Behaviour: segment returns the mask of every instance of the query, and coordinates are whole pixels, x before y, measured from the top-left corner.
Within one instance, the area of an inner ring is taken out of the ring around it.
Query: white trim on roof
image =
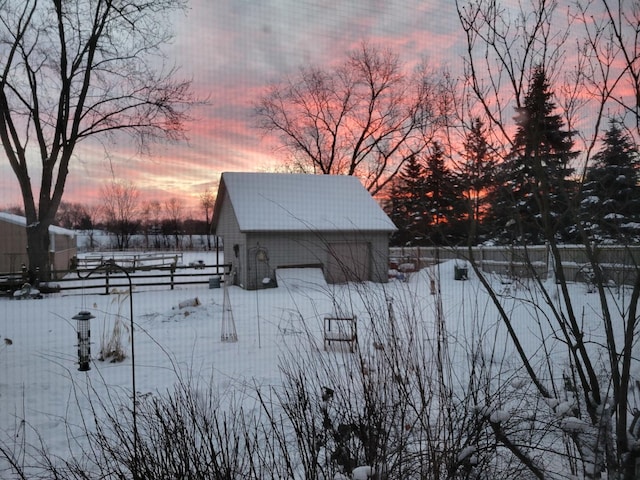
[[[0,212],[0,221],[5,221],[5,222],[23,226],[26,227],[26,218],[22,216],[17,215],[6,212]],[[57,226],[53,225],[49,227],[49,233],[52,233],[70,236],[76,236],[76,232],[72,230]]]

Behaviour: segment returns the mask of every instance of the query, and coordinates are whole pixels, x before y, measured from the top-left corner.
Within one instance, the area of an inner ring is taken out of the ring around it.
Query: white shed
[[[215,233],[223,238],[225,261],[232,264],[233,282],[250,290],[274,284],[276,268],[313,266],[322,268],[327,282],[365,281],[386,282],[388,277],[389,236],[396,228],[392,222],[356,177],[349,176],[272,173],[230,173],[222,174],[214,210],[213,225]]]

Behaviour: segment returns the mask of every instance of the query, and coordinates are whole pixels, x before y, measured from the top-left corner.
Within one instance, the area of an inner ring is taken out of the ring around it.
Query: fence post
[[[174,263],[173,263],[170,268],[170,281],[171,285],[170,289],[173,290],[174,290],[174,273],[176,268],[176,264]]]
[[[550,244],[549,242],[545,242],[545,259],[546,273],[545,278],[547,279],[551,278],[552,272],[554,269],[551,264],[552,256],[550,253]]]
[[[106,269],[105,278],[105,295],[108,295],[109,293],[109,269]]]

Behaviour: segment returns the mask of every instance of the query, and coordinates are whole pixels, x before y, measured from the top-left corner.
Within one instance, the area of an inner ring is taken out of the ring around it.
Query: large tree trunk
[[[27,235],[27,248],[29,265],[28,266],[31,282],[35,279],[47,281],[51,279],[51,268],[49,254],[50,241],[49,232],[49,222],[36,222],[30,223],[27,219],[27,225],[26,229]]]
[[[74,0],[24,0],[16,2],[0,0],[0,37],[2,44],[0,67],[0,141],[4,155],[8,161],[20,186],[27,219],[28,268],[42,279],[50,279],[48,228],[53,221],[63,194],[72,159],[81,155],[74,153],[79,140],[112,132],[127,132],[139,139],[140,147],[146,146],[148,140],[161,136],[176,140],[184,137],[183,130],[187,107],[195,103],[190,93],[190,82],[175,80],[176,69],[155,63],[161,47],[171,39],[170,30],[165,27],[172,11],[186,8],[187,0],[155,0],[151,2],[102,0],[98,1]],[[41,179],[39,189],[32,186],[38,175]],[[129,39],[115,45],[114,38]],[[32,178],[33,170],[39,173]]]

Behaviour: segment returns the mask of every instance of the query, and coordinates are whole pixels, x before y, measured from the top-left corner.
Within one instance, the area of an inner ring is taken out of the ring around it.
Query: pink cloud
[[[106,147],[117,176],[128,179],[138,185],[146,199],[180,198],[195,211],[198,197],[205,188],[213,186],[222,171],[252,171],[273,167],[281,161],[275,152],[275,140],[263,136],[254,126],[253,105],[269,84],[293,74],[304,64],[327,65],[341,62],[348,51],[357,47],[363,40],[393,49],[409,67],[427,58],[433,66],[446,65],[454,72],[460,72],[462,64],[461,56],[466,46],[454,2],[414,0],[398,1],[367,0],[308,2],[289,0],[252,2],[193,0],[186,15],[174,15],[176,39],[167,49],[169,61],[180,67],[179,75],[192,79],[194,93],[200,98],[207,98],[209,103],[191,111],[194,120],[187,125],[188,141],[175,144],[156,144],[147,158],[138,154],[133,143],[126,138]],[[65,201],[99,202],[99,187],[110,177],[110,164],[101,145],[87,142],[79,147],[67,185]],[[13,175],[6,163],[0,163],[0,187],[5,194],[4,204],[18,204],[20,197]]]
[[[117,177],[126,178],[138,185],[147,200],[175,196],[197,209],[197,196],[208,186],[214,185],[220,173],[227,170],[258,170],[275,166],[279,160],[274,154],[274,143],[254,127],[253,104],[269,84],[297,71],[300,66],[307,64],[324,65],[343,61],[347,51],[356,47],[363,40],[379,43],[398,51],[406,62],[426,54],[435,57],[437,52],[450,43],[448,33],[435,30],[456,29],[453,4],[436,2],[430,7],[422,1],[392,2],[362,0],[346,2],[336,0],[318,3],[291,1],[241,3],[231,0],[217,2],[194,0],[187,14],[174,15],[176,38],[167,50],[170,60],[180,67],[180,75],[192,79],[194,93],[201,98],[208,98],[209,103],[192,111],[194,120],[187,125],[188,143],[153,145],[150,157],[138,155],[132,142],[123,137],[105,147],[87,142],[79,147],[67,184],[65,201],[99,202],[99,187],[110,178],[112,166]],[[0,169],[7,204],[20,202],[19,192],[5,164]]]

